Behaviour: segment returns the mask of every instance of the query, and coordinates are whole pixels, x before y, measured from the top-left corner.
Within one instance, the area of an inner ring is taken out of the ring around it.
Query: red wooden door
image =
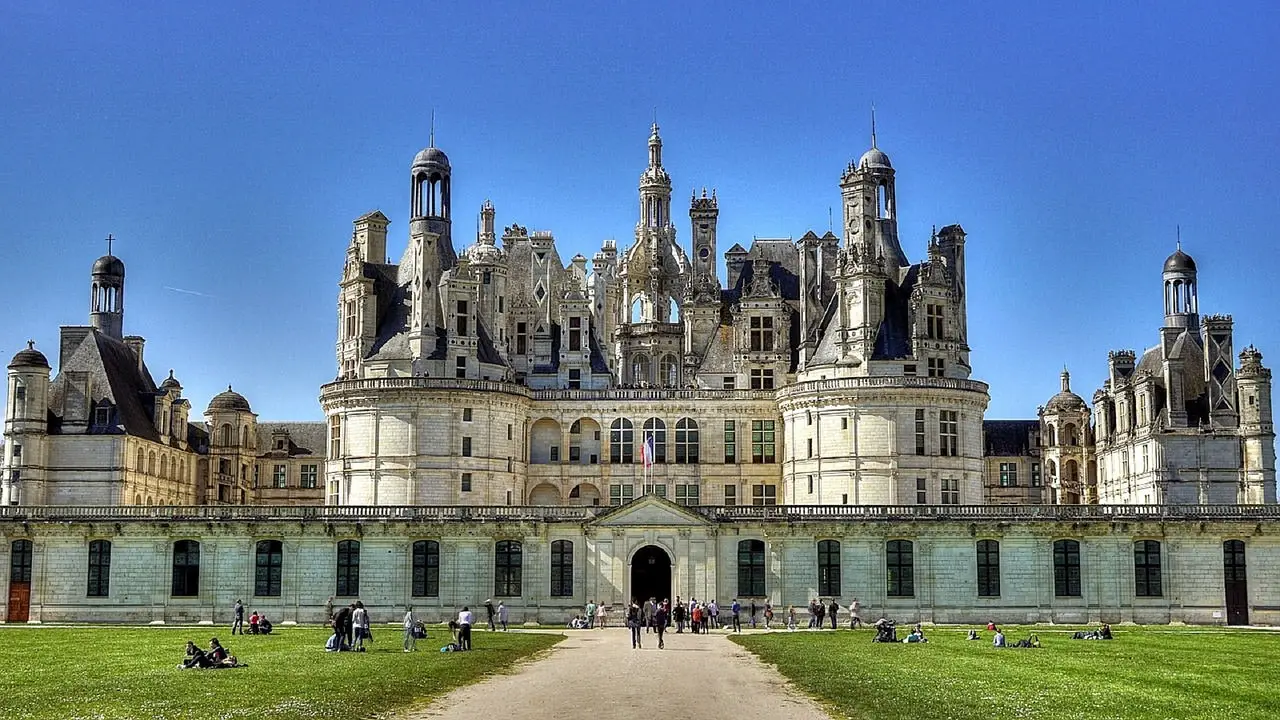
[[[9,588],[7,622],[12,623],[25,623],[29,620],[30,582],[15,582],[11,581]]]

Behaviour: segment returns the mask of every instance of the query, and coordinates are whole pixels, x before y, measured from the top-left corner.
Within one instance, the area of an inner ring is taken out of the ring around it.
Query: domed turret
[[[864,169],[875,168],[882,168],[891,169],[892,166],[888,157],[884,152],[874,146],[862,155],[857,166]]]
[[[108,250],[108,254],[97,259],[93,264],[91,271],[91,300],[90,325],[107,336],[120,340],[123,336],[123,303],[125,272],[125,264]],[[109,235],[108,239],[109,247],[114,238]]]
[[[247,412],[252,412],[251,408],[246,398],[233,390],[229,385],[227,391],[220,393],[212,398],[206,411],[206,416],[216,411]]]
[[[160,388],[164,390],[170,390],[175,389],[180,392],[182,389],[180,382],[174,377],[174,371],[170,369],[168,377],[161,383]]]
[[[1167,258],[1164,264],[1163,272],[1196,272],[1197,268],[1193,258],[1184,252],[1179,248]]]
[[[450,168],[449,160],[446,154],[438,148],[431,146],[418,152],[413,161],[412,166],[413,170],[422,169],[442,168],[446,170]]]
[[[93,264],[91,273],[95,276],[110,276],[123,278],[125,274],[125,270],[123,262],[117,257],[113,255],[106,255],[97,259]]]
[[[1190,255],[1182,251],[1179,241],[1175,251],[1164,262],[1162,275],[1165,317],[1165,327],[1177,327],[1196,332],[1199,328],[1197,273],[1195,261]]]
[[[27,348],[17,352],[8,366],[9,369],[22,368],[42,368],[49,369],[50,365],[45,355],[34,348],[34,341],[28,341]]]
[[[1061,375],[1061,391],[1053,396],[1045,406],[1045,412],[1049,414],[1058,413],[1087,411],[1087,405],[1081,397],[1070,390],[1070,376],[1068,371],[1064,369]]]

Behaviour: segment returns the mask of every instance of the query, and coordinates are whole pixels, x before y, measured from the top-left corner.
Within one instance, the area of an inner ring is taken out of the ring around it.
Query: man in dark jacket
[[[487,599],[484,606],[487,613],[488,626],[490,631],[496,631],[496,626],[495,622],[496,610],[492,603],[491,599]]]
[[[336,636],[339,650],[344,650],[348,649],[350,645],[349,636],[352,620],[350,607],[341,607],[334,614],[332,618],[331,625],[335,636]]]
[[[669,616],[664,603],[656,606],[653,617],[653,626],[658,638],[658,649],[664,649],[664,634]]]
[[[839,605],[835,597],[833,597],[828,608],[832,630],[837,629],[837,617],[839,609]]]

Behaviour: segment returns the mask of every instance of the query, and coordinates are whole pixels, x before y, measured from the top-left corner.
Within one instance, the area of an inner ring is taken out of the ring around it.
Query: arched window
[[[139,472],[145,472],[146,468],[145,464],[146,458],[145,452],[143,448],[139,447],[136,454],[136,462],[135,469]]]
[[[155,476],[157,468],[156,459],[156,455],[154,451],[153,451],[148,454],[148,474]]]
[[[282,542],[278,540],[263,540],[256,543],[255,574],[255,589],[254,596],[259,597],[279,597],[281,593],[282,567]]]
[[[335,595],[341,597],[353,597],[359,595],[360,547],[360,542],[356,540],[344,540],[337,543],[337,566]]]
[[[440,559],[439,542],[432,540],[420,540],[414,542],[412,546],[412,596],[417,597],[439,597],[439,563]]]
[[[651,382],[650,371],[650,362],[648,356],[643,354],[638,354],[632,358],[632,382],[638,384],[642,384]]]
[[[1047,427],[1048,442],[1047,445],[1052,447],[1057,445],[1057,436],[1055,427],[1050,423]]]
[[[168,461],[167,455],[162,455],[160,461],[160,471],[159,476],[163,478],[167,478],[169,470]]]
[[[762,597],[766,595],[765,571],[765,543],[761,540],[743,540],[738,542],[738,589],[737,596],[742,597]]]
[[[503,540],[495,543],[494,586],[494,595],[501,597],[518,597],[522,595],[522,544],[518,541]]]
[[[841,547],[839,542],[834,540],[822,540],[817,544],[818,560],[818,594],[835,597],[841,595]]]
[[[250,427],[246,425],[242,427],[241,434],[241,446],[245,448],[251,448]]]
[[[677,421],[675,433],[675,462],[679,464],[698,464],[700,451],[699,438],[699,429],[696,421],[690,418],[683,418]]]
[[[1140,597],[1163,597],[1162,586],[1161,548],[1159,542],[1154,540],[1139,540],[1134,543],[1135,567],[1135,596]]]
[[[662,386],[671,388],[678,387],[679,382],[679,365],[675,356],[669,354],[663,356],[660,363],[659,381]]]
[[[235,444],[235,435],[232,426],[228,423],[224,423],[221,427],[220,435],[221,445],[226,446],[231,446]]]
[[[643,441],[647,444],[652,440],[653,456],[650,462],[661,463],[666,463],[666,429],[665,422],[657,418],[650,418],[643,424]]]
[[[194,597],[199,595],[200,563],[200,542],[193,540],[180,540],[173,544],[171,595],[175,597]]]
[[[634,435],[633,426],[630,420],[625,418],[620,418],[613,421],[610,427],[610,463],[632,463],[634,454]]]
[[[1072,539],[1056,540],[1053,544],[1054,577],[1055,597],[1081,597],[1081,572],[1079,542]]]
[[[886,546],[886,562],[887,596],[892,597],[914,597],[914,575],[913,542],[905,540],[890,540]]]
[[[1075,423],[1069,423],[1064,427],[1063,436],[1064,444],[1070,446],[1075,446],[1079,444],[1079,440]]]
[[[999,542],[995,540],[985,539],[978,541],[976,546],[977,558],[977,575],[978,597],[998,597],[1000,593],[1000,555]]]
[[[571,597],[573,593],[573,542],[566,540],[556,540],[551,543],[551,577],[550,596],[555,597]]]
[[[109,597],[109,586],[111,554],[111,542],[106,540],[94,540],[88,544],[88,560],[87,597]]]

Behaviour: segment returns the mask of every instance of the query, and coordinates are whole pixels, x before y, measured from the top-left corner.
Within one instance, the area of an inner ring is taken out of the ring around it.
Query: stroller
[[[883,619],[875,624],[876,634],[872,642],[881,643],[897,643],[896,634],[896,626],[894,622]]]

